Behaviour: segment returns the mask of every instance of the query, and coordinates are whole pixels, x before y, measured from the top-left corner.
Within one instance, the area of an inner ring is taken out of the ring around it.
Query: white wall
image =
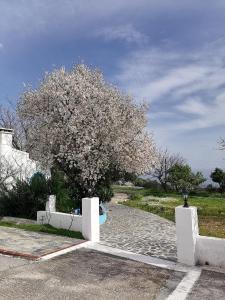
[[[203,265],[208,265],[220,267],[225,267],[225,239],[223,239],[212,237],[200,236],[198,229],[198,223],[197,208],[193,207],[185,208],[180,206],[175,209],[176,219],[177,247],[177,251],[178,261],[185,264],[190,265],[194,265],[198,264]]]
[[[207,264],[214,266],[221,267],[225,267],[225,239],[210,237],[202,236],[198,236],[197,238],[196,253],[197,259],[197,263],[203,265]]]
[[[2,176],[5,176],[7,170],[12,170],[13,177],[8,178],[7,182],[10,186],[15,180],[15,179],[26,180],[33,176],[32,175],[38,171],[42,170],[39,168],[37,163],[29,158],[29,154],[26,152],[20,151],[12,147],[12,140],[13,130],[9,129],[0,128],[0,158],[1,162],[4,166],[1,171]]]
[[[69,229],[73,231],[78,231],[82,232],[83,237],[87,240],[95,242],[98,242],[100,237],[99,211],[99,198],[96,197],[92,198],[82,198],[82,216],[78,216],[73,214],[69,214],[58,212],[54,212],[55,208],[50,205],[46,207],[53,210],[49,211],[37,211],[37,224],[49,224],[57,228]],[[52,200],[54,199],[49,199],[49,205]]]
[[[41,211],[37,211],[37,223],[40,224],[49,224],[56,228],[69,229],[73,231],[77,231],[82,232],[82,216],[80,216],[58,212]]]

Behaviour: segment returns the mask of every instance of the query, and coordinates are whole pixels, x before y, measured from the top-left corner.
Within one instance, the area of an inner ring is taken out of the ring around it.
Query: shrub
[[[130,200],[132,200],[139,201],[143,198],[141,194],[135,193],[137,194],[131,194],[130,196]]]
[[[96,191],[96,196],[100,197],[99,198],[99,201],[102,202],[109,202],[113,196],[114,195],[113,192],[112,188],[109,184],[109,186],[102,186],[98,187],[98,189]]]
[[[148,188],[159,191],[163,191],[161,186],[159,182],[155,180],[146,179],[144,182],[143,186],[144,188]]]
[[[5,192],[1,194],[0,199],[0,215],[33,219],[36,219],[36,214],[38,210],[45,210],[45,204],[47,199],[48,191],[48,187],[47,182],[43,174],[37,173],[31,178],[30,182],[22,181],[18,180],[11,190]]]
[[[56,207],[57,211],[68,213],[69,212],[76,206],[76,202],[73,198],[73,194],[69,188],[68,187],[68,183],[67,181],[64,173],[60,171],[56,170],[55,170],[51,172],[53,173],[52,174],[50,181],[49,179],[50,193],[56,195]]]

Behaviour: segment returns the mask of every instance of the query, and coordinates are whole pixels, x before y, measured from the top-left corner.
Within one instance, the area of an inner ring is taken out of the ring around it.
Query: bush
[[[49,181],[50,189],[50,193],[56,195],[56,207],[57,211],[68,213],[69,212],[77,205],[75,199],[73,199],[73,195],[72,191],[68,188],[68,183],[67,181],[64,173],[60,171],[56,170],[55,170],[53,171],[52,172],[52,176],[50,180]]]
[[[133,200],[138,201],[142,200],[143,196],[141,194],[135,193],[137,194],[131,194],[130,196],[130,200]]]
[[[137,177],[133,182],[134,185],[138,187],[144,187],[144,186],[146,182],[146,180],[142,178]]]
[[[111,186],[99,186],[101,187],[97,188],[96,192],[96,196],[99,197],[99,201],[102,202],[108,202],[110,201],[114,194]]]
[[[163,190],[159,182],[155,180],[146,179],[143,185],[144,188],[147,188],[152,189],[158,191],[163,191]]]
[[[11,190],[5,192],[1,194],[0,199],[0,215],[33,219],[36,219],[36,214],[38,210],[44,210],[48,194],[48,185],[44,175],[37,173],[31,178],[30,182],[22,181],[18,180]]]

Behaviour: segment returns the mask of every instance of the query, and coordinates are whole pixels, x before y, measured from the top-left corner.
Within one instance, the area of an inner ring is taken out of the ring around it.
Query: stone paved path
[[[156,215],[137,209],[125,206],[126,205],[110,204],[107,222],[101,226],[101,244],[137,253],[176,261],[176,243],[175,224]]]

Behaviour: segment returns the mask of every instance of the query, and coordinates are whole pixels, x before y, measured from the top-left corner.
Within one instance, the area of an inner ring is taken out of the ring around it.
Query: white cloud
[[[192,52],[186,52],[182,50],[164,49],[153,48],[142,50],[137,50],[120,62],[119,69],[116,79],[124,89],[134,95],[137,100],[144,98],[150,101],[149,124],[154,133],[157,144],[162,147],[167,147],[173,152],[180,152],[195,168],[206,169],[211,169],[217,166],[224,166],[225,153],[218,150],[217,140],[225,135],[225,39],[223,38]]]
[[[120,71],[116,78],[124,88],[131,93],[138,99],[146,98],[153,106],[157,106],[158,112],[171,112],[180,116],[179,120],[174,119],[174,126],[180,130],[191,130],[199,128],[203,128],[212,127],[225,124],[225,38],[220,40],[206,46],[198,51],[191,53],[153,49],[148,49],[140,51],[136,51],[130,56],[120,63]],[[173,126],[173,121],[171,120],[171,126]]]
[[[182,103],[177,105],[176,108],[180,111],[186,114],[191,114],[203,116],[208,112],[208,105],[204,103],[203,103],[201,99],[196,97],[197,98],[188,98]]]
[[[143,11],[151,5],[152,9],[155,5],[146,0],[133,1],[127,0],[110,0],[106,1],[98,0],[85,0],[81,1],[75,0],[37,0],[31,0],[27,1],[21,0],[17,0],[12,3],[8,1],[0,1],[0,9],[1,13],[0,24],[0,34],[5,39],[14,37],[14,35],[22,37],[28,37],[37,33],[46,34],[63,30],[67,32],[73,32],[74,36],[82,36],[91,34],[103,26],[108,26],[117,24],[119,19],[123,18],[123,22],[126,23],[130,18],[130,14],[134,14],[137,9]]]
[[[2,47],[4,47],[2,43],[0,43],[0,50],[4,48]]]
[[[179,127],[181,131],[182,129],[187,130],[193,130],[213,127],[218,126],[225,126],[225,91],[216,97],[211,103],[205,103],[201,100],[198,101],[196,100],[187,101],[182,104],[177,106],[178,110],[186,114],[195,114],[196,117],[189,121],[180,123]]]
[[[105,1],[101,0],[85,0],[81,1],[77,0],[31,0],[27,1],[23,0],[12,1],[0,0],[0,7],[1,14],[0,23],[0,34],[5,39],[13,39],[13,37],[29,37],[38,34],[46,34],[57,33],[61,31],[73,33],[74,37],[90,35],[103,27],[112,27],[116,28],[119,24],[128,24],[132,21],[132,25],[137,23],[143,25],[147,22],[148,30],[158,30],[154,26],[155,19],[158,20],[162,23],[177,14],[178,16],[183,11],[191,13],[194,6],[197,12],[201,7],[208,7],[209,12],[213,12],[211,8],[222,11],[224,4],[219,1],[213,3],[209,0],[205,0],[203,5],[201,0],[140,0],[136,1],[124,0],[109,0]],[[135,34],[136,38],[139,35],[138,30]],[[131,35],[128,39],[135,39]],[[125,34],[120,32],[120,35]]]
[[[126,25],[114,26],[106,27],[97,31],[95,36],[102,37],[107,41],[114,40],[124,40],[125,42],[132,43],[143,44],[147,42],[148,38],[147,36],[140,32],[131,24],[124,24]]]

